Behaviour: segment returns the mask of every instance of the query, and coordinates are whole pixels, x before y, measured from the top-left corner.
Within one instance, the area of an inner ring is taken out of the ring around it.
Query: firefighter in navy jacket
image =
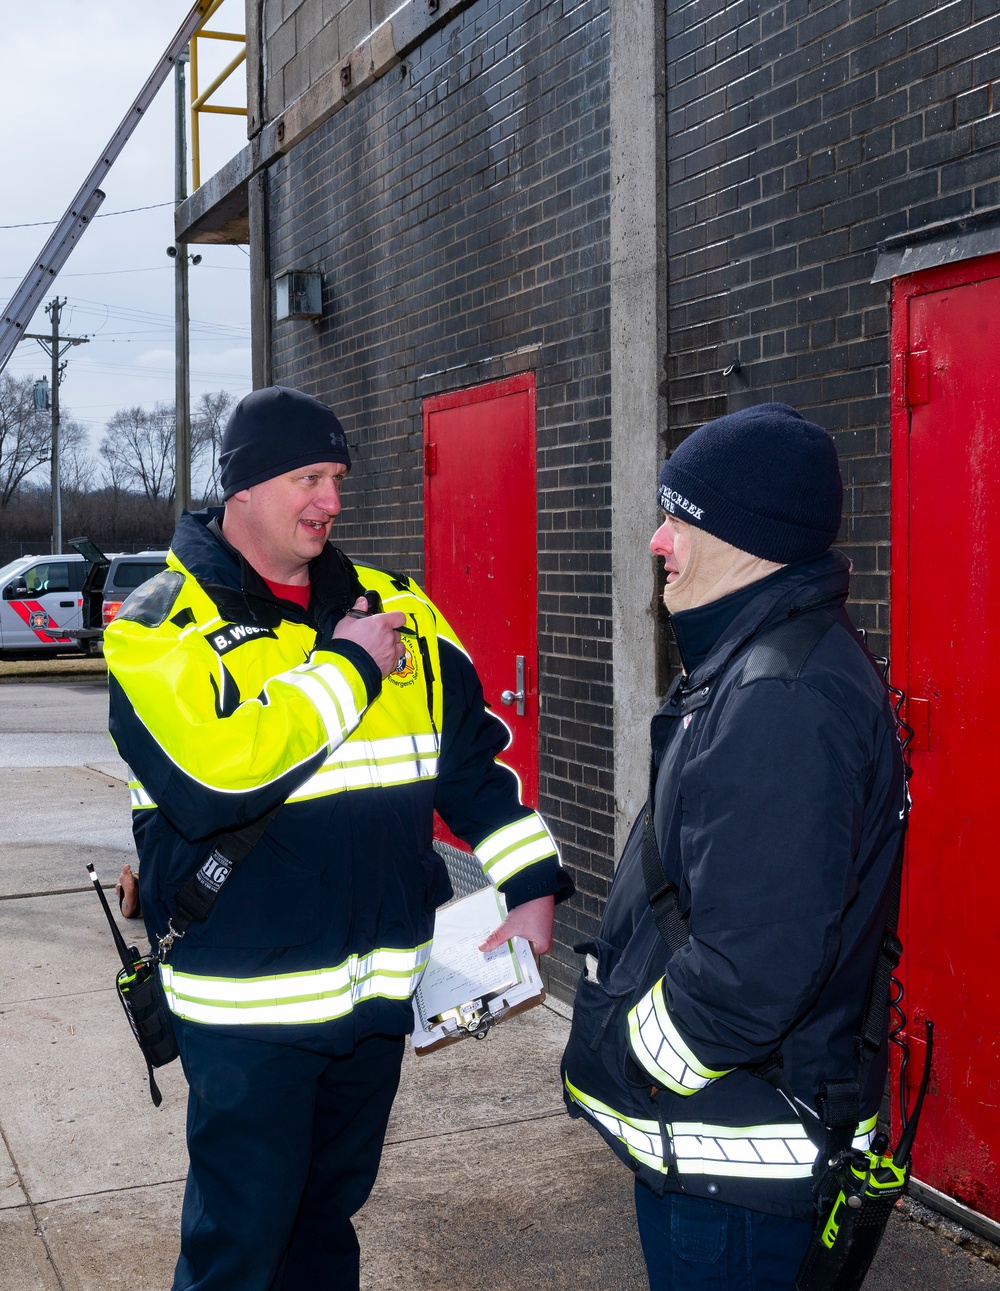
[[[353,564],[328,542],[350,460],[341,423],[318,399],[276,386],[241,400],[225,431],[221,463],[225,508],[181,517],[164,573],[133,594],[106,633],[113,738],[134,775],[131,787],[143,914],[152,941],[165,934],[176,894],[213,850],[213,839],[281,807],[203,923],[192,923],[161,970],[189,1086],[189,1170],[174,1291],[282,1291],[359,1286],[359,1253],[351,1219],[374,1182],[412,1010],[409,1002],[429,953],[434,908],[452,893],[445,868],[431,845],[434,808],[474,848],[486,874],[505,895],[510,913],[498,933],[527,935],[540,953],[550,946],[554,900],[572,889],[543,821],[520,802],[516,775],[497,761],[509,732],[486,708],[474,668],[446,621],[411,580]],[[378,592],[385,612],[368,616],[363,590]]]
[[[625,847],[596,940],[588,945],[563,1072],[568,1109],[587,1117],[636,1173],[636,1209],[652,1289],[791,1287],[811,1230],[814,1145],[824,1083],[858,1078],[855,1044],[887,911],[889,883],[903,822],[904,775],[895,722],[882,679],[846,614],[850,563],[830,546],[839,528],[842,490],[833,439],[787,406],[753,406],[706,425],[684,441],[661,470],[658,501],[666,516],[650,547],[666,563],[665,597],[684,667],[652,722],[654,856],[675,890],[689,939],[673,953],[655,923],[642,861],[644,812]],[[885,1043],[860,1096],[856,1143],[866,1145],[874,1130],[886,1073]],[[782,1091],[760,1076],[780,1055]],[[788,651],[791,627],[807,644]]]

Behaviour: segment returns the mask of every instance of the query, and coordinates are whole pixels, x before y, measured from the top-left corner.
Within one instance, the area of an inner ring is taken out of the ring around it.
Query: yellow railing
[[[242,33],[208,30],[205,25],[220,8],[224,0],[214,0],[190,42],[191,153],[193,189],[198,189],[201,184],[200,119],[202,113],[247,116],[247,108],[209,103],[211,97],[246,60],[246,36]],[[203,38],[241,43],[242,47],[239,52],[218,74],[204,90],[200,89],[199,77],[198,44]]]

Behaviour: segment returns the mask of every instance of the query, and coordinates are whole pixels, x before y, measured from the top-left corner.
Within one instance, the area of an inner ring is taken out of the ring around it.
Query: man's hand
[[[553,895],[549,895],[525,903],[515,908],[498,928],[478,947],[485,954],[495,949],[504,942],[515,936],[526,938],[537,955],[547,954],[551,947],[555,900]]]
[[[359,612],[360,617],[355,617],[351,611],[338,623],[333,632],[334,639],[348,639],[361,646],[372,658],[384,678],[395,669],[404,652],[401,644],[399,630],[406,621],[404,614],[399,612],[381,613],[368,616],[367,603],[364,596],[355,601],[354,610]]]

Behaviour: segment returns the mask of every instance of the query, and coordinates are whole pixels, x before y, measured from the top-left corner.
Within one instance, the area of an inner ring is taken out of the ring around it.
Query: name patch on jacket
[[[246,625],[232,624],[224,628],[207,634],[207,640],[219,655],[223,655],[249,640],[264,637],[276,638],[276,633],[272,629],[254,625]]]

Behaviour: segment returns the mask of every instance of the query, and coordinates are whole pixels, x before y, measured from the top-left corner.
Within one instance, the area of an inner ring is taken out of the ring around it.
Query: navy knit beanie
[[[237,404],[223,433],[220,460],[220,479],[224,498],[274,477],[314,463],[335,462],[351,465],[345,433],[336,415],[316,398],[295,389],[273,386],[254,391]]]
[[[833,543],[840,525],[843,489],[834,441],[828,432],[785,404],[767,403],[741,410],[703,425],[684,440],[661,468],[657,501],[663,510],[703,529],[740,550],[766,560],[784,564],[819,555]]]

